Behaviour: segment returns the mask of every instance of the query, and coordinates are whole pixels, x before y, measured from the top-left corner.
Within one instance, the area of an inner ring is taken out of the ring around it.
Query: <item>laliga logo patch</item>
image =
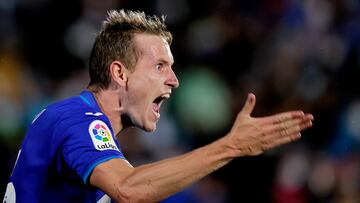
[[[112,137],[111,132],[109,128],[103,121],[99,120],[94,120],[89,126],[89,133],[90,135],[95,148],[101,151],[110,149],[119,151]]]

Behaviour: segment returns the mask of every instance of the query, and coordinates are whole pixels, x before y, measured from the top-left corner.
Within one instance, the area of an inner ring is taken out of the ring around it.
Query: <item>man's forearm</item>
[[[129,191],[130,194],[126,195],[120,195],[120,197],[129,196],[128,198],[134,198],[130,196],[136,196],[136,199],[140,202],[153,202],[161,200],[174,193],[184,188],[194,182],[209,174],[223,166],[233,159],[232,154],[230,149],[225,142],[225,138],[180,156],[136,167],[124,180],[120,190],[125,191]],[[122,199],[121,199],[121,201],[127,201]]]

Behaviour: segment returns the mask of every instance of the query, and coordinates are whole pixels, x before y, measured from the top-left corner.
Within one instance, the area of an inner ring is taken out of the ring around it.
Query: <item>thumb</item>
[[[249,93],[245,104],[244,105],[240,113],[240,114],[245,115],[246,115],[250,116],[254,108],[256,102],[256,98],[254,94],[253,93]]]

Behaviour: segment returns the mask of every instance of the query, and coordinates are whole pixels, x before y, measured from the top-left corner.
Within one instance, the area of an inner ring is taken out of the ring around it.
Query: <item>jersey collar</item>
[[[79,96],[85,103],[93,108],[94,108],[98,111],[101,112],[101,110],[93,94],[91,94],[93,93],[87,90],[84,90],[84,92],[83,90]]]

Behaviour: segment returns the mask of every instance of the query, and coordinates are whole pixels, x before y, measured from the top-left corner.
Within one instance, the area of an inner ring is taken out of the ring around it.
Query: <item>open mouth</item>
[[[153,110],[157,118],[160,118],[160,109],[161,105],[163,102],[165,100],[169,98],[170,98],[170,93],[165,93],[167,94],[163,94],[156,98],[155,99],[153,102]]]

